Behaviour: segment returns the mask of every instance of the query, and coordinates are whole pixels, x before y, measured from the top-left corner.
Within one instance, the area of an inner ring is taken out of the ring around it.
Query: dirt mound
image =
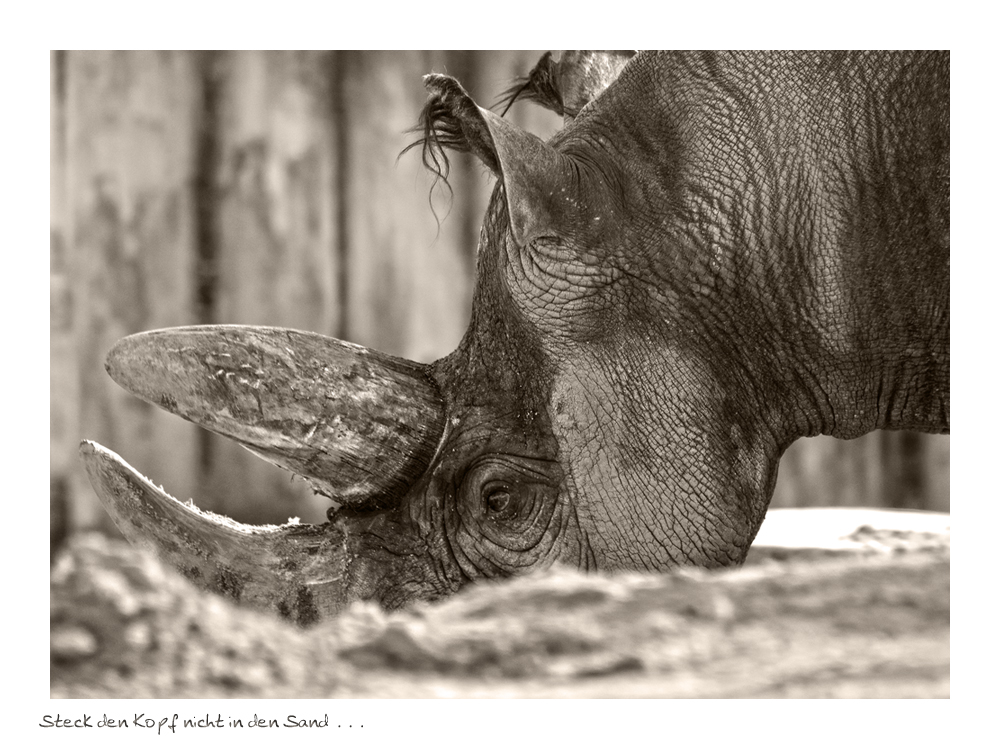
[[[335,620],[305,631],[265,614],[239,609],[200,591],[152,559],[125,544],[97,536],[76,536],[52,568],[51,697],[543,697],[769,697],[949,696],[950,551],[947,516],[912,513],[847,518],[826,512],[826,542],[803,533],[805,518],[822,520],[816,511],[789,520],[805,541],[787,544],[787,533],[764,531],[745,568],[725,571],[683,570],[669,574],[586,575],[560,567],[519,579],[472,586],[450,599],[388,614],[371,604],[356,604]]]

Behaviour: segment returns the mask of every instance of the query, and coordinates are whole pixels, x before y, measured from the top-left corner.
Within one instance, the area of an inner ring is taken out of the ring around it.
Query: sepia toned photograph
[[[946,51],[70,51],[50,52],[50,698],[69,699],[697,698],[950,698],[950,53]]]

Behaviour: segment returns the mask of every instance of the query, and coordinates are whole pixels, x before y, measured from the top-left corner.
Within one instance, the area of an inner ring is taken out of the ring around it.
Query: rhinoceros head
[[[179,328],[137,334],[119,342],[107,358],[110,376],[137,396],[223,435],[302,477],[336,503],[325,525],[244,526],[175,500],[104,448],[89,442],[82,447],[91,481],[126,537],[150,547],[198,583],[245,603],[273,610],[304,624],[335,613],[352,600],[374,600],[389,608],[449,594],[471,580],[521,573],[560,562],[583,568],[663,568],[684,563],[716,565],[740,561],[759,524],[774,469],[745,425],[708,369],[681,347],[662,352],[663,323],[648,311],[663,303],[632,248],[646,241],[653,219],[643,164],[620,165],[601,127],[585,128],[588,113],[574,106],[575,122],[548,144],[476,104],[451,77],[427,76],[431,97],[425,112],[425,160],[443,164],[441,146],[473,153],[497,176],[497,183],[481,234],[472,322],[458,350],[431,365],[413,363],[315,334],[282,329],[230,326]]]

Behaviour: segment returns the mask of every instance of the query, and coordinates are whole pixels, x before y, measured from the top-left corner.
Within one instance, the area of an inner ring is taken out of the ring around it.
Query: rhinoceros
[[[411,362],[318,334],[265,327],[216,326],[161,329],[124,338],[108,354],[109,375],[135,395],[223,435],[300,476],[333,501],[326,524],[248,527],[177,501],[101,445],[85,441],[80,448],[92,483],[126,538],[152,549],[206,588],[308,625],[363,599],[391,608],[443,597],[478,579],[516,575],[559,563],[588,570],[664,570],[683,565],[717,567],[741,563],[763,520],[783,451],[799,437],[823,434],[848,439],[879,429],[949,431],[949,53],[643,53],[546,57],[510,98],[531,98],[564,114],[565,127],[546,143],[475,103],[454,78],[430,74],[422,121],[424,161],[445,177],[448,150],[472,153],[497,178],[479,242],[473,311],[467,332],[455,352],[429,365]]]

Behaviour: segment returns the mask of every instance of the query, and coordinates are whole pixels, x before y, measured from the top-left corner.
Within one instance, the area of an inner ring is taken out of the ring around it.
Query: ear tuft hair
[[[558,64],[553,60],[551,52],[546,52],[538,62],[526,76],[517,78],[511,86],[502,93],[492,108],[504,107],[501,116],[505,116],[514,102],[520,100],[533,101],[561,116],[565,114],[564,106],[558,80]]]
[[[635,51],[564,51],[557,62],[550,51],[543,55],[527,76],[520,78],[502,94],[494,107],[504,106],[503,115],[517,99],[533,101],[563,117],[567,122],[573,119],[594,99],[615,80]]]
[[[420,146],[423,165],[451,190],[448,180],[451,165],[446,150],[476,154],[495,175],[499,173],[499,163],[496,159],[492,144],[484,141],[488,134],[478,107],[455,79],[449,76],[437,74],[424,75],[424,85],[431,93],[421,113],[418,123],[410,132],[422,134],[420,138],[403,149],[400,156],[414,148]]]
[[[421,145],[424,165],[440,180],[447,182],[449,166],[446,150],[470,153],[480,160],[500,181],[504,194],[512,235],[519,246],[524,246],[533,238],[551,226],[557,213],[551,203],[554,186],[566,184],[572,170],[568,160],[540,139],[491,111],[479,107],[453,77],[430,74],[423,79],[430,93],[416,130],[423,136],[405,150]]]

